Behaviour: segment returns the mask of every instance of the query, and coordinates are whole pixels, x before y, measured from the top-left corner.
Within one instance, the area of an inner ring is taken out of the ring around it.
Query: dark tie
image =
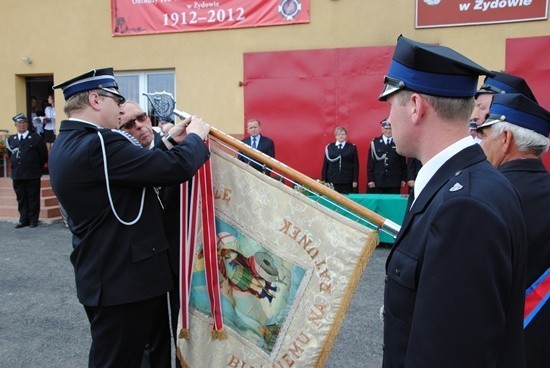
[[[342,148],[342,144],[338,144],[337,146],[340,151]]]
[[[256,137],[252,137],[252,147],[256,149],[257,147],[256,141]]]
[[[22,142],[23,138],[22,134],[20,134],[18,135],[19,141],[20,142]]]

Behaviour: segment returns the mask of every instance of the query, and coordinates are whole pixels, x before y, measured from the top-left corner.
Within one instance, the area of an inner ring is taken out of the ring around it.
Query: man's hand
[[[210,129],[210,125],[203,121],[203,119],[195,116],[193,116],[190,123],[187,127],[186,132],[187,130],[187,134],[194,133],[198,135],[204,140],[206,139],[209,133]]]
[[[168,133],[178,144],[182,142],[186,135],[190,133],[194,133],[200,136],[204,141],[208,135],[210,128],[211,127],[200,118],[193,116],[182,121],[170,129]]]

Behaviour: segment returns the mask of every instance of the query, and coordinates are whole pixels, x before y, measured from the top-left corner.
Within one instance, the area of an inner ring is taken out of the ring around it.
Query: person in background
[[[407,183],[409,187],[409,194],[413,190],[416,178],[420,169],[421,169],[422,165],[422,164],[418,159],[414,158],[408,158],[407,161]]]
[[[247,123],[247,131],[250,136],[242,140],[242,142],[256,149],[273,158],[275,157],[275,146],[273,140],[261,134],[261,122],[257,119],[250,119]],[[238,155],[239,160],[248,164],[257,170],[263,172],[267,175],[270,175],[271,170],[266,165],[262,165],[255,162],[242,153],[239,152]]]
[[[48,105],[44,110],[45,118],[43,119],[44,125],[43,129],[44,137],[49,152],[52,145],[56,138],[56,117],[55,106],[54,93],[49,94],[47,99]]]
[[[22,112],[12,118],[16,126],[17,133],[8,137],[6,146],[8,150],[8,154],[12,168],[11,175],[13,182],[13,187],[16,194],[18,209],[20,215],[19,222],[15,227],[18,228],[29,226],[33,228],[38,226],[40,207],[40,180],[44,166],[48,159],[48,154],[44,140],[39,134],[29,131],[27,118]]]
[[[406,161],[405,157],[397,153],[395,143],[392,138],[392,126],[389,119],[383,119],[380,124],[382,131],[382,135],[373,139],[370,144],[369,152],[367,160],[367,193],[394,194],[400,194],[401,188],[405,188],[405,183],[407,176]]]
[[[153,150],[143,149],[129,134],[118,130],[121,105],[126,101],[119,92],[112,68],[95,69],[55,86],[62,89],[66,101],[64,109],[68,119],[61,122],[60,133],[51,151],[49,163],[52,188],[68,215],[69,228],[72,233],[73,251],[70,258],[75,270],[76,289],[79,300],[83,305],[89,321],[92,340],[89,357],[89,367],[140,367],[146,346],[157,315],[166,308],[166,293],[173,287],[168,256],[168,245],[162,222],[162,208],[154,187],[174,185],[189,179],[209,157],[209,150],[205,143],[210,127],[201,118],[193,117],[174,127]]]
[[[120,124],[119,128],[135,137],[144,148],[151,149],[162,140],[162,136],[153,129],[151,121],[147,113],[142,110],[138,103],[131,101],[126,101],[121,107],[121,112],[119,119]]]
[[[524,95],[535,102],[537,101],[532,91],[525,80],[522,78],[514,75],[501,72],[491,71],[495,76],[487,76],[484,81],[483,85],[480,87],[475,96],[476,103],[471,115],[470,121],[479,125],[484,122],[489,110],[493,96],[497,94],[508,93],[520,93]]]
[[[327,183],[331,183],[336,191],[343,194],[356,193],[358,184],[359,164],[357,149],[354,144],[347,141],[347,131],[343,126],[339,126],[334,129],[334,134],[336,141],[327,145],[324,151],[324,157],[321,175],[323,181]]]
[[[495,167],[512,183],[519,193],[527,232],[527,262],[526,297],[524,319],[525,346],[528,368],[539,368],[550,367],[550,301],[546,297],[550,292],[550,248],[549,244],[550,226],[550,217],[546,214],[550,206],[550,175],[542,163],[541,156],[547,152],[549,147],[550,121],[550,112],[521,94],[508,93],[494,95],[487,119],[477,128],[481,141],[481,145],[490,163]]]
[[[385,87],[379,99],[389,104],[394,140],[399,154],[419,159],[423,165],[417,176],[413,195],[409,196],[410,205],[387,261],[384,297],[384,342],[383,367],[484,367],[513,368],[524,367],[525,359],[522,329],[526,257],[526,235],[520,200],[512,184],[489,163],[481,147],[465,134],[473,107],[479,75],[493,75],[489,71],[448,47],[418,42],[399,36],[388,72],[384,79]]]

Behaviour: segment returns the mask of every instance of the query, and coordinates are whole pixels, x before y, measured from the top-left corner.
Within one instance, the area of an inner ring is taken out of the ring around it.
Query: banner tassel
[[[211,336],[212,340],[225,340],[227,339],[227,335],[225,330],[223,329],[219,330],[215,330],[211,331]]]
[[[178,336],[178,339],[182,339],[189,340],[190,338],[190,333],[188,329],[180,329]]]

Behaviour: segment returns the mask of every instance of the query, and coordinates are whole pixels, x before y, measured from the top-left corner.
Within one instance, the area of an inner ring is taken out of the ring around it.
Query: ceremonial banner
[[[223,320],[226,339],[212,339],[213,321],[205,277],[204,256],[200,242],[197,246],[192,274],[188,335],[177,340],[179,360],[193,368],[212,367],[320,367],[324,365],[364,269],[377,243],[378,233],[329,210],[297,191],[218,150],[212,149],[211,156],[215,206],[219,279]]]
[[[112,32],[114,36],[127,35],[211,30],[220,29],[283,25],[309,22],[309,0],[227,0],[223,1],[209,0],[111,0]]]
[[[438,0],[416,0],[416,28],[459,26],[477,24],[504,23],[547,19],[548,15],[548,0]]]

